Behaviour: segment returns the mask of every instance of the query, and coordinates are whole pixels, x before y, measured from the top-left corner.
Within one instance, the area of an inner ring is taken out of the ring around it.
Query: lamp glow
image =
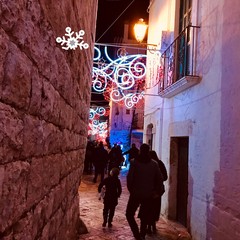
[[[138,24],[137,22],[134,26],[134,32],[136,40],[141,43],[143,40],[145,36],[148,25],[146,24],[142,18],[140,20],[139,18]]]

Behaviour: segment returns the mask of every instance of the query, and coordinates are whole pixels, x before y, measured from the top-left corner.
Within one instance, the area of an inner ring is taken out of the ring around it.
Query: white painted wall
[[[197,46],[197,74],[202,78],[199,84],[169,99],[145,95],[145,108],[144,129],[146,134],[146,128],[151,122],[156,129],[154,137],[154,148],[169,169],[170,137],[175,136],[189,136],[189,193],[188,204],[189,230],[195,240],[213,239],[217,240],[240,239],[240,193],[240,180],[238,176],[235,182],[229,179],[239,175],[240,162],[233,157],[240,156],[239,141],[235,138],[240,136],[239,123],[236,119],[240,120],[239,109],[234,111],[234,102],[238,107],[240,98],[236,92],[240,90],[239,75],[236,69],[240,62],[239,46],[240,32],[240,5],[237,0],[231,1],[231,5],[228,1],[193,0],[192,19],[192,24],[202,26],[198,32]],[[151,5],[149,19],[149,33],[148,42],[159,44],[161,49],[161,31],[174,31],[175,20],[175,6],[179,5],[178,1],[154,0]],[[167,217],[169,207],[174,199],[168,199],[168,185],[163,197],[162,212]],[[152,66],[148,64],[148,82],[155,82],[150,78],[150,74]],[[157,87],[148,89],[147,93],[157,94]],[[154,55],[149,54],[149,63]],[[232,145],[238,145],[235,151]],[[171,175],[167,185],[171,184]],[[234,188],[230,187],[235,184]]]

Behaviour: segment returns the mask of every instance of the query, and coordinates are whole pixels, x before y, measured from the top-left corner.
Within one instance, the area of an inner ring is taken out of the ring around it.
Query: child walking
[[[112,227],[112,222],[114,215],[116,206],[118,205],[118,199],[120,196],[122,192],[122,188],[120,180],[118,177],[119,173],[119,169],[118,168],[114,168],[110,170],[110,175],[101,182],[98,187],[98,192],[100,193],[103,187],[105,186],[105,194],[103,202],[104,203],[103,214],[103,221],[104,219],[102,226],[105,227],[108,222],[108,227]]]

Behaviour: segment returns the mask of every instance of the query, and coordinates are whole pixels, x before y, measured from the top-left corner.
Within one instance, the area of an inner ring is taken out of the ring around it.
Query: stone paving
[[[123,191],[121,197],[120,197],[118,206],[116,208],[115,215],[113,221],[113,226],[110,228],[107,227],[103,228],[102,225],[103,220],[102,216],[103,206],[103,202],[100,200],[98,200],[98,194],[97,189],[100,179],[100,175],[97,183],[93,183],[93,175],[83,175],[79,190],[80,194],[80,216],[83,221],[87,227],[88,233],[80,235],[80,239],[85,240],[132,240],[136,239],[132,235],[132,233],[126,219],[125,214],[126,206],[128,199],[129,195],[128,191],[126,187],[126,179],[127,169],[121,170],[120,178],[122,185]],[[161,218],[157,223],[157,234],[150,234],[146,236],[146,240],[192,240],[187,230],[180,225],[174,222]],[[139,222],[139,219],[136,220]]]

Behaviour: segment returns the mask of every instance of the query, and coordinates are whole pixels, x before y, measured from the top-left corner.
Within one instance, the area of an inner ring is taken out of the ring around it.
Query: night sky
[[[127,22],[133,25],[140,19],[138,18],[143,18],[148,23],[148,16],[147,9],[149,5],[149,0],[99,0],[98,3],[97,25],[96,36],[96,42],[101,43],[109,43],[113,42],[114,37],[123,37],[124,23]],[[121,14],[121,16],[107,32],[100,39],[100,37],[108,28]],[[124,10],[127,8],[126,12]]]
[[[98,0],[97,26],[96,29],[96,43],[113,43],[115,37],[123,37],[124,23],[128,23],[133,26],[141,17],[148,23],[148,16],[147,9],[149,5],[149,0]],[[109,103],[104,100],[103,95],[95,93],[92,93],[91,100],[92,98],[91,105],[105,106]],[[110,28],[109,27],[116,19],[118,19]],[[102,34],[109,28],[109,29],[102,37]]]

